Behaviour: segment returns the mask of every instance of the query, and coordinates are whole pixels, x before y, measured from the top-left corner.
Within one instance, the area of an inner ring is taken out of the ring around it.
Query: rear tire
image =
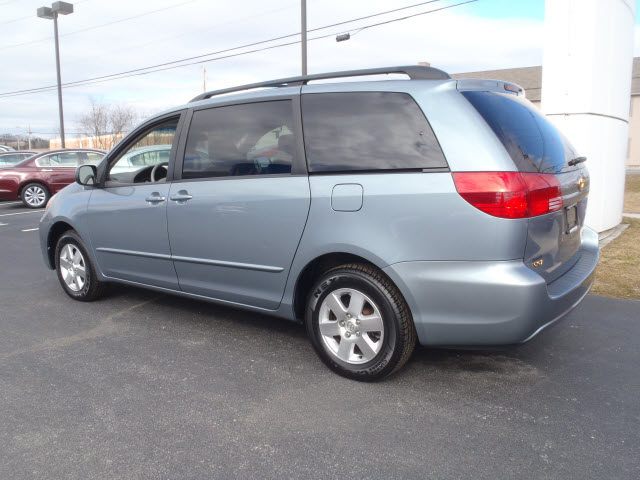
[[[22,188],[20,197],[24,205],[29,208],[44,208],[47,204],[50,198],[50,193],[46,186],[36,182],[28,184]]]
[[[70,230],[61,236],[57,244],[55,254],[55,265],[58,278],[66,294],[75,300],[82,301],[92,301],[101,297],[104,293],[106,287],[105,283],[98,280],[96,275],[96,271],[89,255],[82,241],[77,232]]]
[[[305,321],[308,335],[319,357],[330,369],[344,377],[361,381],[374,381],[390,375],[402,367],[410,357],[415,347],[417,336],[409,308],[398,289],[386,275],[376,268],[365,264],[348,264],[331,269],[319,278],[308,297]]]

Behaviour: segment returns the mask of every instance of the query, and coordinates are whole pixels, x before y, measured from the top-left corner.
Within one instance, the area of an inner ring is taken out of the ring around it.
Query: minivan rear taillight
[[[490,215],[502,218],[526,218],[545,214],[561,209],[563,205],[561,186],[555,175],[551,174],[508,172],[457,172],[452,174],[458,193],[473,206]]]

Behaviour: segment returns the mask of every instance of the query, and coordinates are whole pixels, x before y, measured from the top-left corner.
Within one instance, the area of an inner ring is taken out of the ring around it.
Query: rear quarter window
[[[303,127],[309,172],[368,171],[440,168],[447,167],[447,163],[436,138],[424,114],[411,96],[405,93],[385,92],[333,93],[304,94],[302,98]]]
[[[500,140],[518,168],[522,172],[558,173],[579,168],[568,166],[567,162],[576,157],[576,151],[565,137],[555,128],[533,104],[524,98],[512,94],[481,91],[468,91],[462,93],[481,115]]]

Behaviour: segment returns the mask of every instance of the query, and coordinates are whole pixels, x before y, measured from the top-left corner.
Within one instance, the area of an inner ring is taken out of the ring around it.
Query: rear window
[[[438,168],[447,167],[446,160],[431,128],[423,113],[411,96],[405,93],[383,92],[352,92],[348,93],[329,93],[305,94],[302,101],[303,123],[306,153],[310,172],[358,171]]]
[[[575,150],[564,136],[539,112],[533,104],[524,98],[506,93],[475,91],[461,92],[476,109],[494,131],[521,172],[558,173],[580,168],[580,166],[568,166],[567,162],[578,156]]]
[[[0,165],[14,165],[28,158],[34,154],[7,154],[5,155],[0,155]]]

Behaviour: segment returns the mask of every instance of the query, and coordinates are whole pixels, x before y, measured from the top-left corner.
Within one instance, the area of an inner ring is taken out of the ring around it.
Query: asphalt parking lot
[[[419,349],[401,372],[378,384],[361,384],[334,375],[316,358],[301,326],[264,316],[127,287],[115,287],[107,298],[92,304],[76,303],[64,295],[54,273],[43,267],[36,230],[40,214],[11,201],[0,206],[0,479],[186,478],[594,478],[638,478],[640,474],[640,303],[590,296],[559,325],[522,347],[484,352]]]

